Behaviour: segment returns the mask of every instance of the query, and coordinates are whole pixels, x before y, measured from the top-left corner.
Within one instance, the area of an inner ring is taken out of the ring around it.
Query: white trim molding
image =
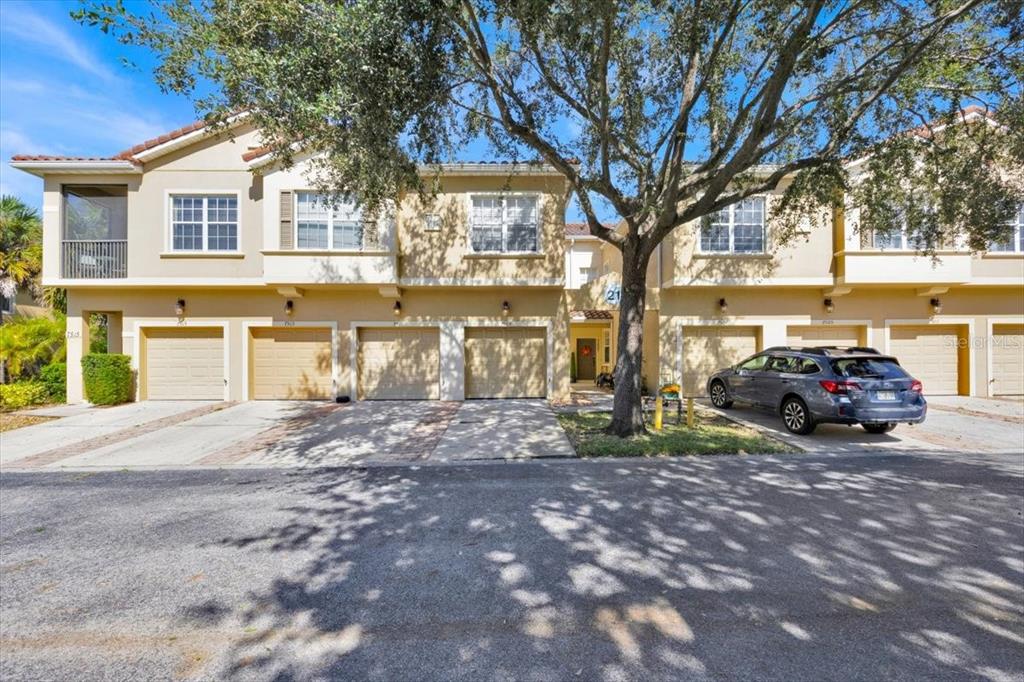
[[[340,339],[337,321],[280,320],[269,317],[242,321],[241,325],[242,347],[242,400],[251,400],[250,393],[250,373],[249,369],[250,337],[250,331],[255,328],[309,328],[320,329],[327,328],[331,329],[332,387],[332,401],[340,395]]]
[[[184,318],[171,317],[135,320],[133,326],[133,350],[131,364],[136,376],[135,395],[141,400],[141,342],[144,329],[151,328],[222,328],[223,350],[224,355],[223,364],[223,375],[224,385],[223,400],[230,400],[230,336],[229,321],[224,319]],[[130,335],[124,333],[122,337]]]

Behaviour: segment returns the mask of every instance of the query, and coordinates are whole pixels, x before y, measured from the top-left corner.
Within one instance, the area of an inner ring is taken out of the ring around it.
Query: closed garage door
[[[440,362],[439,335],[437,329],[378,329],[366,328],[359,331],[358,370],[358,394],[361,399],[439,399],[439,366]]]
[[[467,398],[541,398],[546,396],[546,333],[544,328],[466,328],[465,333],[465,389]]]
[[[958,391],[959,376],[958,371],[958,334],[957,327],[949,325],[935,325],[931,326],[902,326],[892,327],[890,333],[890,352],[911,375],[923,383],[925,395],[956,395]]]
[[[758,328],[754,327],[683,327],[683,390],[685,396],[704,395],[706,391],[706,382],[710,374],[718,370],[732,365],[757,352],[759,344],[758,339]]]
[[[251,398],[256,399],[328,399],[332,397],[332,359],[331,330],[327,328],[253,328],[251,332],[251,374]]]
[[[1024,395],[1024,325],[994,325],[993,330],[992,361],[992,395]]]
[[[224,399],[224,345],[222,328],[149,328],[144,330],[145,352],[145,397],[152,400],[189,399]]]
[[[860,328],[856,326],[810,325],[808,326],[789,326],[788,331],[788,345],[804,347],[812,346],[830,346],[849,347],[862,345]]]

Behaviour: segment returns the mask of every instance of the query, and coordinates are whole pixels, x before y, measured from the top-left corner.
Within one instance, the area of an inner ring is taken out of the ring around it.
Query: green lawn
[[[610,421],[610,412],[560,413],[557,417],[580,457],[655,456],[791,453],[797,450],[782,442],[708,412],[700,411],[693,429],[684,424],[666,423],[660,433],[650,428],[647,435],[624,439],[601,433]]]

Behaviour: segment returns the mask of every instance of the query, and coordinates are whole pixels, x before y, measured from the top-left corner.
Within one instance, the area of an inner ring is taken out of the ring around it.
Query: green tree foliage
[[[357,192],[370,209],[408,189],[425,189],[417,167],[449,159],[470,140],[485,138],[497,155],[510,159],[540,159],[560,170],[575,193],[592,233],[623,251],[623,274],[613,433],[627,435],[643,430],[640,403],[644,276],[653,251],[670,232],[791,177],[781,208],[773,217],[775,241],[784,241],[813,205],[832,202],[846,189],[867,204],[864,221],[882,232],[905,219],[922,251],[959,237],[979,249],[1005,230],[1010,209],[1023,190],[999,169],[1019,169],[1024,158],[1022,93],[1024,21],[1019,0],[683,0],[679,2],[608,0],[232,0],[158,0],[150,11],[128,10],[119,2],[91,1],[75,16],[131,44],[149,46],[159,58],[154,77],[163,88],[194,97],[198,109],[214,123],[242,110],[249,112],[277,159],[288,166],[299,149],[312,150],[315,178],[325,190]],[[950,132],[969,103],[998,112],[998,119]],[[599,206],[610,206],[624,221],[616,231],[601,225]],[[925,125],[925,134],[906,134]]]
[[[36,289],[36,280],[41,271],[42,259],[42,226],[36,211],[13,196],[5,195],[0,198],[0,294],[10,297],[20,288]]]
[[[63,362],[66,352],[65,339],[66,323],[63,314],[54,314],[54,316],[20,317],[9,320],[0,326],[0,357],[11,376],[15,378],[34,375],[40,367],[51,362]]]

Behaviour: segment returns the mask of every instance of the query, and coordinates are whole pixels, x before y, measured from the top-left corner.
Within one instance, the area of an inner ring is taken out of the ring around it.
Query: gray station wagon
[[[921,382],[910,376],[893,357],[879,354],[875,349],[863,347],[811,347],[807,348],[773,347],[759,353],[732,367],[718,371],[708,379],[707,388],[712,404],[723,409],[729,408],[737,401],[777,411],[789,431],[802,435],[811,433],[819,423],[861,424],[866,431],[879,434],[889,432],[899,423],[920,423],[925,420],[927,409]]]

